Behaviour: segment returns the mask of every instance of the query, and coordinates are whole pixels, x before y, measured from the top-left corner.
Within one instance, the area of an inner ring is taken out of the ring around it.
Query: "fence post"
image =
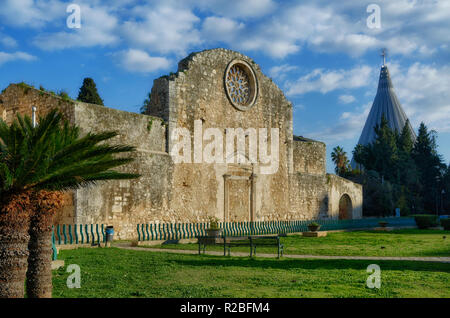
[[[81,243],[84,244],[84,238],[83,229],[83,225],[81,224],[79,225],[81,238]]]
[[[64,244],[66,245],[67,243],[67,239],[66,228],[66,224],[64,224],[63,227]]]
[[[97,244],[100,245],[100,241],[99,228],[98,224],[96,224],[96,230],[97,240]]]
[[[52,260],[57,260],[57,250],[55,242],[55,238],[54,227],[52,224]]]
[[[74,227],[75,241],[77,245],[79,242],[78,235],[77,224],[74,224]]]
[[[69,236],[70,244],[73,244],[72,229],[72,227],[70,223],[68,226]]]

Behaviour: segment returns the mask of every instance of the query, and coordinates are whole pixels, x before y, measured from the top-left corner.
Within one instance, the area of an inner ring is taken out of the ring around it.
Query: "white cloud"
[[[44,50],[57,50],[75,47],[81,47],[104,46],[115,44],[120,40],[116,33],[116,30],[118,26],[118,18],[111,12],[110,12],[108,7],[93,6],[81,4],[81,28],[62,31],[54,33],[44,33],[40,34],[33,39],[33,43],[40,48]]]
[[[260,17],[266,15],[270,13],[276,8],[276,4],[271,0],[244,0],[246,1],[238,0],[193,0],[191,4],[202,10],[207,10],[211,11],[215,14],[230,18],[251,18]]]
[[[332,142],[347,140],[358,137],[362,130],[366,120],[372,104],[371,102],[357,108],[354,112],[343,112],[340,117],[336,122],[336,124],[323,127],[319,130],[310,133],[309,135],[312,138],[325,141],[327,143],[334,143]]]
[[[294,103],[294,112],[296,111],[303,110],[307,107],[305,105],[300,103],[296,103],[295,105]]]
[[[343,94],[345,95],[340,95],[339,98],[339,102],[343,104],[347,104],[352,103],[356,100],[354,96],[353,95],[349,95]]]
[[[439,67],[434,65],[428,65],[419,63],[416,63],[406,68],[399,67],[397,71],[390,70],[394,88],[405,111],[416,128],[422,120],[430,129],[434,129],[440,132],[450,132],[450,66],[447,65]]]
[[[207,18],[203,21],[202,30],[202,36],[205,36],[208,40],[213,42],[217,41],[221,41],[225,42],[230,43],[235,40],[239,32],[243,29],[245,25],[243,23],[239,23],[233,20],[226,18],[213,16]]]
[[[191,10],[179,5],[170,5],[174,2],[161,3],[157,5],[136,7],[132,10],[137,14],[139,19],[124,21],[122,28],[122,33],[126,39],[134,45],[161,53],[169,53],[173,52],[184,55],[190,46],[201,43],[201,39],[199,31],[194,27],[200,20]]]
[[[440,133],[450,132],[450,92],[448,88],[450,85],[450,66],[439,67],[431,65],[416,63],[408,67],[402,67],[397,63],[393,63],[389,68],[395,91],[399,99],[401,104],[414,127],[418,127],[419,123],[423,121],[427,125],[429,129],[433,129]],[[358,108],[351,112],[347,111],[341,113],[339,120],[334,125],[323,127],[321,129],[308,134],[313,138],[325,141],[330,143],[359,137],[373,102],[373,100]]]
[[[382,29],[369,29],[366,24],[367,16],[366,5],[352,0],[331,1],[323,0],[305,0],[299,3],[294,1],[281,3],[273,0],[188,0],[184,1],[170,0],[154,0],[148,4],[135,0],[77,0],[82,8],[82,21],[84,28],[75,32],[65,29],[66,7],[68,3],[61,0],[3,0],[0,18],[5,25],[38,28],[43,32],[32,42],[44,49],[58,49],[110,45],[122,42],[130,46],[157,53],[183,55],[200,44],[209,45],[220,41],[235,50],[261,51],[274,58],[282,58],[299,52],[306,47],[314,51],[326,53],[343,52],[351,56],[359,56],[370,50],[387,47],[393,55],[409,55],[416,54],[423,57],[431,56],[441,51],[449,53],[450,31],[450,2],[433,0],[380,0]],[[59,25],[60,29],[56,32],[45,28],[51,25]]]
[[[320,92],[324,94],[339,89],[351,89],[366,86],[369,82],[371,74],[374,70],[368,66],[364,65],[362,66],[358,66],[349,70],[330,70],[316,69],[308,74],[301,77],[294,82],[286,84],[287,90],[287,95],[292,96],[304,94],[310,92]]]
[[[67,4],[65,4],[58,0],[3,0],[1,5],[0,16],[2,23],[18,27],[29,27],[36,28],[41,27],[58,18],[62,17],[66,14],[65,9]]]
[[[252,27],[247,28],[240,43],[235,44],[235,47],[250,50],[262,50],[272,57],[281,58],[299,52],[304,46],[316,51],[325,53],[342,52],[355,57],[359,56],[370,50],[386,47],[390,50],[392,54],[409,55],[415,53],[425,56],[435,53],[442,43],[450,42],[450,4],[442,1],[412,1],[406,0],[392,1],[380,0],[382,25],[381,29],[369,29],[366,24],[367,17],[366,6],[354,1],[346,0],[332,2],[331,1],[304,1],[300,4],[296,3],[286,4],[273,11],[270,19],[261,20]]]
[[[8,62],[16,61],[20,60],[25,61],[32,61],[36,59],[36,57],[27,53],[18,51],[20,52],[11,53],[1,52],[0,53],[0,65],[1,65]]]
[[[17,41],[13,38],[7,35],[0,33],[0,45],[11,48],[16,47],[17,47]]]
[[[293,65],[285,64],[282,65],[274,66],[271,68],[270,68],[268,73],[271,77],[282,80],[283,79],[291,72],[297,69],[298,69],[298,67]]]
[[[139,50],[135,49],[128,49],[130,50],[120,52],[115,55],[119,60],[119,64],[124,68],[129,71],[133,72],[148,73],[158,70],[163,69],[167,69],[170,65],[170,61],[163,57],[153,57],[144,51]]]

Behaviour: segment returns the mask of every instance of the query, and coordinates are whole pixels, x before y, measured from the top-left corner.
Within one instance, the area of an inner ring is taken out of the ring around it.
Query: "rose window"
[[[225,81],[226,91],[229,99],[234,106],[240,110],[247,110],[251,108],[256,99],[256,90],[257,92],[256,78],[253,71],[248,63],[239,60],[229,63],[225,76]]]

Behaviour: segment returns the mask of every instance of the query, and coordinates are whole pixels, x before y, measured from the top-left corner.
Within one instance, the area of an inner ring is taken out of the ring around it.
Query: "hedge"
[[[432,227],[438,226],[439,223],[436,215],[428,215],[424,214],[424,215],[414,215],[415,221],[419,229],[426,229]]]

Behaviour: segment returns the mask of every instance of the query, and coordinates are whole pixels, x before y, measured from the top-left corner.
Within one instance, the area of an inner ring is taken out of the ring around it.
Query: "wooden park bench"
[[[202,250],[204,254],[207,245],[223,245],[224,251],[224,255],[225,257],[228,250],[228,255],[230,256],[231,247],[239,247],[246,246],[250,247],[250,257],[256,254],[256,246],[273,246],[277,247],[278,258],[283,255],[283,245],[280,241],[280,236],[252,236],[230,237],[226,237],[224,236],[220,237],[198,236],[198,251],[200,255]]]
[[[279,258],[284,255],[283,254],[284,250],[284,246],[280,241],[280,236],[278,235],[276,236],[249,236],[250,244],[250,257],[257,254],[256,253],[256,247],[259,246],[275,246],[277,247],[277,251],[278,257]]]

